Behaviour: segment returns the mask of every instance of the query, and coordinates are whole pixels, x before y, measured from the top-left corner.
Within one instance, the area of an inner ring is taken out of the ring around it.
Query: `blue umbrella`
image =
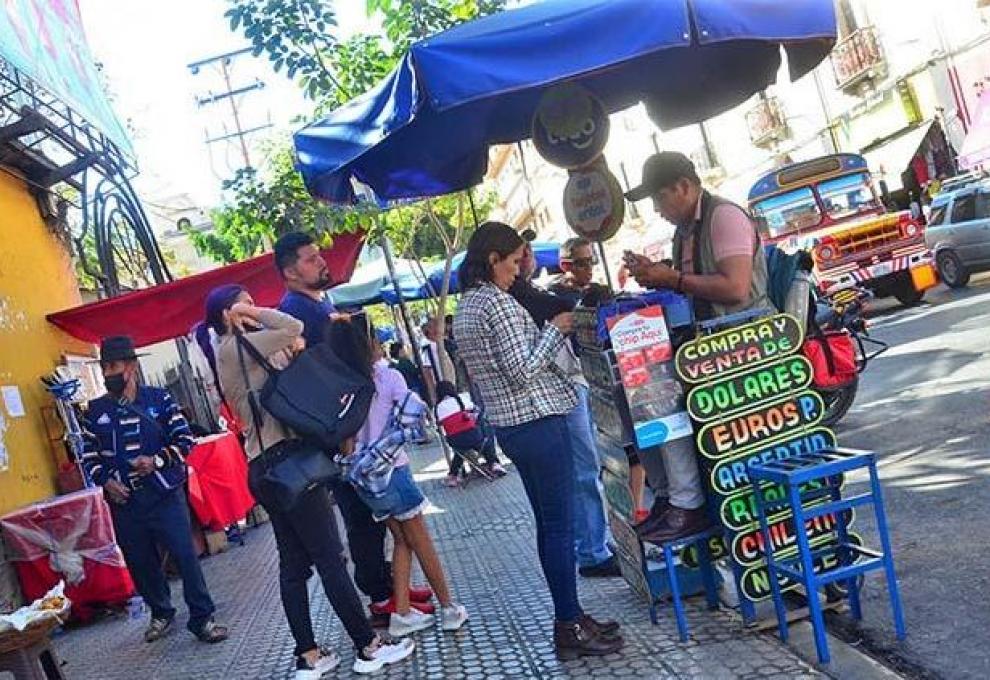
[[[442,288],[444,269],[444,263],[438,263],[427,269],[425,283],[422,277],[413,273],[397,276],[397,283],[404,299],[408,301],[422,300],[438,297]],[[552,242],[531,242],[536,262],[537,270],[547,269],[553,271],[559,270],[559,252],[560,244]],[[460,252],[453,257],[449,293],[459,293],[458,272],[466,253]],[[382,299],[389,304],[398,304],[398,299],[395,290],[390,284],[386,284],[380,291]]]
[[[388,271],[384,260],[376,260],[356,269],[349,282],[335,287],[330,292],[330,296],[335,306],[343,308],[356,307],[381,303],[383,300],[382,291],[388,285],[390,280]],[[395,263],[397,275],[400,279],[404,276],[409,277],[417,270],[417,264],[413,261],[399,258]]]
[[[537,102],[549,87],[565,81],[578,83],[597,96],[610,113],[643,101],[659,126],[669,128],[703,120],[735,106],[774,81],[780,65],[780,47],[786,50],[792,80],[812,70],[830,51],[836,34],[833,0],[548,0],[467,23],[414,44],[395,70],[376,87],[295,134],[298,166],[311,193],[330,202],[352,203],[356,200],[352,179],[371,187],[380,203],[433,196],[469,188],[483,180],[489,145],[527,139]]]

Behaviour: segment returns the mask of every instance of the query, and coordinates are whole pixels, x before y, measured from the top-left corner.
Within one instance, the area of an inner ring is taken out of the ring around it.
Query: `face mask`
[[[117,375],[105,376],[104,380],[106,388],[111,395],[118,397],[122,395],[127,385],[127,380],[123,374],[115,374]]]

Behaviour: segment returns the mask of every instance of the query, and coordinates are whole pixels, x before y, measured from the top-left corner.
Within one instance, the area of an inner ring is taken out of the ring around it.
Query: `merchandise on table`
[[[14,564],[25,600],[34,600],[41,597],[61,580],[66,582],[65,596],[73,601],[73,617],[85,620],[104,605],[125,602],[134,592],[134,586],[116,541],[109,508],[104,500],[102,488],[93,488],[58,497],[17,510],[0,518],[0,522],[10,559]]]

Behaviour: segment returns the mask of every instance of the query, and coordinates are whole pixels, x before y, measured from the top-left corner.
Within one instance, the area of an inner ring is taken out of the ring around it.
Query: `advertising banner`
[[[60,99],[88,122],[103,133],[124,152],[133,153],[130,140],[111,107],[104,91],[86,41],[79,10],[76,0],[6,0],[0,7],[0,58]]]
[[[681,380],[692,385],[687,397],[687,408],[692,418],[701,424],[695,440],[714,500],[718,503],[719,518],[726,531],[724,543],[710,547],[714,556],[728,556],[740,569],[740,587],[744,595],[755,601],[770,597],[770,582],[765,562],[766,548],[759,525],[755,497],[749,474],[750,466],[794,457],[837,446],[833,431],[819,425],[826,411],[822,397],[810,388],[813,376],[812,365],[798,353],[803,341],[802,329],[794,317],[780,314],[696,339],[681,346],[676,355],[676,370]],[[793,512],[779,509],[767,518],[775,553],[784,557],[797,551]],[[852,510],[840,517],[831,513],[808,520],[804,528],[812,546],[823,547],[836,541],[836,529],[840,521],[848,527],[855,520]],[[760,487],[768,503],[783,499],[783,489],[769,483]],[[825,571],[838,565],[833,556],[819,556],[814,568]],[[829,496],[814,495],[802,504],[808,511],[826,502]],[[698,562],[693,549],[684,551],[682,557],[687,565]],[[802,492],[825,491],[819,482],[803,487]],[[792,583],[781,583],[785,590],[796,586]]]
[[[693,435],[693,427],[684,406],[684,393],[674,367],[672,346],[662,307],[655,305],[608,319],[608,326],[630,412],[637,446],[642,450]]]

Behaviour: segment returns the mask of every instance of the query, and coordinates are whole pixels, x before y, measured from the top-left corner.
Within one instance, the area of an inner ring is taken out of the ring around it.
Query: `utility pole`
[[[824,87],[818,70],[817,68],[812,71],[817,93],[822,110],[832,146],[832,153],[839,153],[841,147],[836,132]]]
[[[251,83],[235,86],[232,75],[235,59],[250,54],[252,49],[246,48],[240,50],[219,55],[188,64],[189,71],[194,75],[199,75],[207,67],[218,68],[223,87],[218,93],[210,90],[205,94],[196,97],[196,103],[201,108],[226,103],[229,107],[233,131],[228,131],[227,123],[223,123],[223,134],[211,135],[207,129],[206,140],[207,145],[223,142],[236,143],[242,162],[241,169],[252,169],[252,165],[247,137],[252,134],[272,127],[271,121],[244,129],[240,100],[246,95],[261,90],[266,86],[264,82],[256,78]]]

